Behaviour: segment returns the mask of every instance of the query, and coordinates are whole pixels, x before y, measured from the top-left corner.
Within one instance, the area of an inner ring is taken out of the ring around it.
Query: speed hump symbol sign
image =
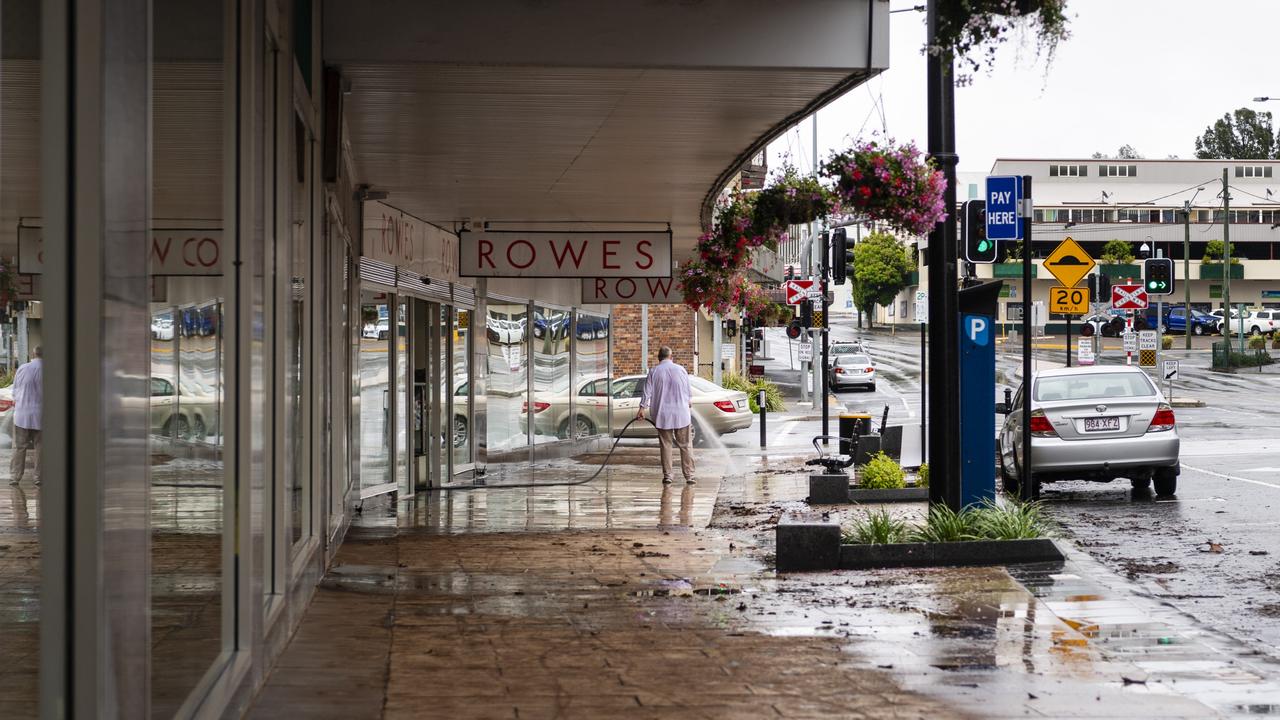
[[[1043,262],[1044,267],[1064,286],[1070,288],[1078,284],[1095,266],[1095,261],[1078,243],[1068,236],[1063,240]]]
[[[1050,313],[1076,315],[1088,313],[1088,292],[1086,288],[1080,288],[1056,286],[1050,288]]]

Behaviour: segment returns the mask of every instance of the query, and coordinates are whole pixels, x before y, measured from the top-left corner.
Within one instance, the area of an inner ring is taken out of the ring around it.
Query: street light
[[[1144,260],[1150,257],[1151,253],[1151,248],[1149,244],[1145,242],[1139,247],[1138,253],[1140,258]]]

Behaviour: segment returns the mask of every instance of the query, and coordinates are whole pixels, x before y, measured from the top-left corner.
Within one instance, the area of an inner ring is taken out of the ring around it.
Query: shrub
[[[1111,264],[1126,264],[1131,263],[1134,259],[1134,255],[1130,243],[1119,239],[1112,239],[1103,246],[1101,257],[1104,263]]]
[[[991,500],[985,500],[983,504],[971,511],[975,515],[974,528],[980,538],[995,540],[1031,539],[1048,536],[1048,524],[1044,518],[1040,504],[1036,502],[1022,502],[1007,500],[1001,505]]]
[[[752,381],[740,373],[734,372],[722,374],[722,380],[720,384],[725,388],[729,390],[741,391],[746,393],[750,393],[754,386]]]
[[[1168,335],[1163,335],[1161,341],[1162,345],[1162,349],[1167,350],[1171,350],[1173,345],[1173,337]]]
[[[929,467],[928,463],[922,463],[917,472],[917,476],[916,487],[926,488],[929,487]]]
[[[6,388],[11,386],[14,378],[14,374],[6,369],[4,370],[0,370],[0,388]]]
[[[1265,349],[1266,343],[1266,338],[1260,334],[1255,336],[1250,336],[1247,342],[1248,348],[1255,350],[1260,350]]]
[[[861,468],[860,475],[859,487],[870,489],[900,489],[905,487],[905,473],[897,462],[881,452],[873,456],[868,463]]]
[[[1280,333],[1278,333],[1273,335],[1271,346],[1272,349],[1280,349]],[[0,384],[0,388],[5,385]],[[1,379],[0,382],[4,382]]]
[[[908,534],[908,527],[905,521],[895,518],[886,510],[882,509],[875,511],[865,511],[862,517],[854,520],[851,525],[842,532],[842,540],[847,543],[862,544],[886,544],[903,542]]]
[[[951,510],[947,505],[938,504],[930,506],[925,524],[916,528],[910,535],[912,542],[953,542],[980,539],[978,528],[979,517],[974,509],[967,507],[958,512]]]
[[[722,386],[729,390],[741,391],[747,394],[749,407],[752,413],[758,413],[759,409],[757,400],[759,392],[763,389],[766,394],[766,409],[770,412],[779,412],[785,410],[785,406],[781,392],[776,384],[767,380],[761,379],[753,381],[740,373],[725,373],[722,377]]]

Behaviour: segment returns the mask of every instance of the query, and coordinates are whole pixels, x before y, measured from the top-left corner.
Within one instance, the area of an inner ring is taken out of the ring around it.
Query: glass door
[[[361,291],[360,316],[360,331],[358,336],[359,422],[360,496],[364,498],[397,490],[393,471],[393,424],[392,341],[395,336],[391,318],[393,295],[367,289]]]
[[[473,399],[471,378],[472,326],[473,310],[454,307],[450,339],[451,361],[447,364],[449,383],[449,408],[447,417],[451,427],[452,447],[452,467],[454,474],[474,470],[474,439],[471,431],[473,415]]]

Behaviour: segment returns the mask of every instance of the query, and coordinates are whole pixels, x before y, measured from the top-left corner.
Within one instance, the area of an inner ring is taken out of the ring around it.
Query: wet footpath
[[[586,485],[502,488],[520,474],[497,474],[491,486],[422,495],[393,507],[369,506],[350,532],[298,630],[250,711],[250,717],[383,718],[1194,718],[1280,715],[1280,664],[1144,595],[1065,541],[1067,563],[1002,567],[777,574],[772,570],[773,528],[780,514],[805,508],[804,449],[783,447],[762,454],[713,448],[699,450],[699,484],[660,486],[656,447],[638,444],[622,447],[599,479]],[[591,456],[542,466],[531,475],[553,481],[589,476],[602,459]],[[837,518],[854,510],[832,507]]]

